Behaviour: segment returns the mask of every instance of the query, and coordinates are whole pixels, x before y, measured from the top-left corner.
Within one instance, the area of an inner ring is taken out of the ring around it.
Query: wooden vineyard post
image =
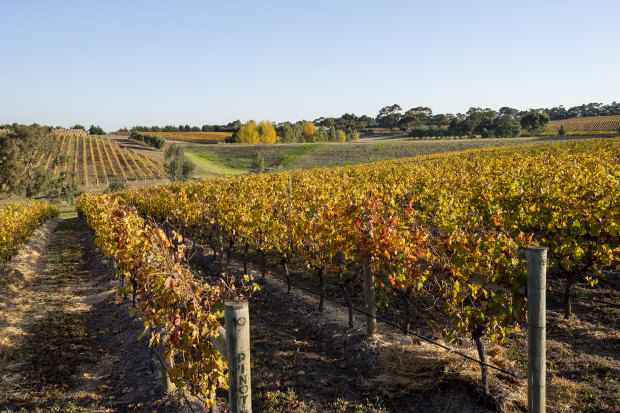
[[[527,287],[528,309],[528,413],[544,413],[546,409],[546,281],[547,247],[531,246],[526,249],[527,263]]]
[[[217,258],[220,264],[223,264],[223,242],[222,231],[220,226],[219,223],[216,223],[216,232],[217,254]]]
[[[250,336],[248,303],[245,299],[238,301],[226,301],[224,305],[226,336],[226,357],[228,361],[229,391],[229,409],[230,413],[252,413],[251,404],[250,353]]]
[[[167,393],[171,393],[175,391],[176,387],[170,380],[168,372],[173,366],[173,360],[172,355],[164,356],[166,348],[165,342],[169,339],[169,336],[162,325],[156,328],[156,333],[159,337],[159,343],[157,348],[161,369],[162,376],[164,385]]]
[[[375,282],[374,275],[370,269],[368,257],[364,257],[363,263],[364,281],[364,294],[366,318],[367,334],[372,336],[376,331],[376,312],[375,289]]]

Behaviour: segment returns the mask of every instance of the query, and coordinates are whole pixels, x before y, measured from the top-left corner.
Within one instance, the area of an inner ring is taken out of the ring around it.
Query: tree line
[[[472,108],[463,116],[432,115],[431,108],[415,108],[403,113],[399,105],[395,104],[382,109],[374,124],[389,130],[393,133],[397,128],[413,137],[473,136],[490,137],[516,137],[521,135],[524,130],[531,134],[541,133],[549,121],[549,115],[538,111],[533,111],[521,116],[516,112],[503,108],[498,112],[490,109]],[[314,121],[286,122],[275,125],[268,121],[256,122],[252,120],[245,124],[226,141],[232,143],[269,144],[279,142],[283,143],[298,142],[359,142],[360,128],[369,124],[365,121],[361,124],[356,123],[354,115],[349,115],[346,123],[329,118]],[[362,131],[371,133],[372,129],[367,128]]]
[[[398,104],[384,106],[375,117],[366,115],[358,116],[352,113],[346,113],[339,117],[321,117],[311,121],[304,120],[295,122],[287,121],[279,123],[249,121],[243,124],[238,120],[222,125],[205,125],[201,127],[187,125],[171,126],[136,126],[130,129],[125,128],[118,131],[162,132],[233,132],[233,136],[227,139],[227,142],[256,143],[323,142],[344,142],[357,141],[361,133],[381,133],[387,130],[392,133],[399,132],[414,137],[471,136],[492,137],[517,137],[524,131],[530,134],[539,133],[549,121],[578,117],[595,116],[620,115],[620,104],[614,101],[610,104],[592,103],[566,108],[561,105],[556,107],[521,110],[505,106],[496,111],[489,108],[472,107],[465,113],[444,113],[434,114],[430,107],[420,106],[405,110]],[[275,142],[270,134],[272,126],[276,133]],[[314,131],[310,129],[309,122],[315,127]],[[239,133],[245,125],[243,132]]]
[[[210,125],[206,124],[201,127],[187,125],[180,125],[176,126],[172,125],[161,126],[135,126],[129,129],[127,128],[122,128],[117,131],[120,132],[191,132],[236,132],[241,126],[239,119],[224,125]]]
[[[105,135],[106,133],[100,126],[91,125],[87,130],[83,125],[77,124],[67,129],[80,130],[85,131],[92,135]],[[31,126],[36,128],[40,128],[44,129],[48,132],[55,130],[62,129],[66,129],[62,126],[52,126],[40,125],[34,122]],[[0,130],[14,131],[18,127],[25,126],[17,123],[7,124],[0,125]]]

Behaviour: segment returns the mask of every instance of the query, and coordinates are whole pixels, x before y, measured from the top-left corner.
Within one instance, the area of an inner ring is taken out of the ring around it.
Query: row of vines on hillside
[[[569,289],[578,278],[594,284],[601,269],[618,261],[620,257],[620,140],[608,139],[485,150],[477,150],[337,168],[228,178],[126,191],[121,196],[145,214],[160,220],[166,220],[201,242],[211,242],[214,236],[223,236],[228,245],[239,244],[261,252],[274,251],[279,253],[285,268],[288,259],[301,259],[315,272],[324,292],[326,282],[343,283],[350,280],[348,273],[366,258],[377,277],[377,286],[409,302],[429,297],[441,300],[452,319],[452,324],[435,325],[445,338],[459,344],[463,337],[472,337],[482,353],[480,338],[485,335],[498,344],[525,319],[525,298],[519,292],[526,283],[525,246],[536,244],[548,247],[550,265],[557,265],[566,276],[566,315],[570,315]]]
[[[234,293],[233,289],[222,282],[214,285],[199,282],[182,263],[184,256],[184,246],[177,243],[181,240],[177,234],[173,241],[154,223],[148,222],[139,216],[135,208],[125,204],[121,199],[85,194],[76,199],[76,209],[94,231],[97,245],[105,255],[114,259],[119,276],[132,287],[134,300],[134,314],[141,314],[145,325],[151,331],[150,345],[165,344],[164,357],[176,359],[174,365],[167,373],[179,391],[187,390],[205,397],[207,408],[212,405],[215,387],[227,385],[226,362],[208,339],[217,336],[218,320],[223,317],[223,298]]]
[[[50,203],[42,201],[33,200],[21,202],[9,202],[0,204],[0,263],[6,262],[17,250],[19,246],[27,241],[37,227],[49,219],[58,215],[58,209]]]

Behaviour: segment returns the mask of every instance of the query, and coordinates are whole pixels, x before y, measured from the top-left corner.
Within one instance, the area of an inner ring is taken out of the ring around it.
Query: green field
[[[198,165],[194,175],[199,178],[227,175],[231,176],[248,173],[256,156],[257,150],[263,156],[266,172],[339,166],[379,161],[390,159],[470,149],[542,142],[554,142],[571,139],[583,139],[588,137],[536,137],[492,139],[414,140],[400,137],[363,139],[358,143],[300,143],[265,145],[231,144],[210,145],[206,144],[186,144],[186,156]]]

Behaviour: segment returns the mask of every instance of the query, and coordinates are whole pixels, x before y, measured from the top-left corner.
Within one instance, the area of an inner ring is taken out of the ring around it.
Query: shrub
[[[141,141],[157,149],[162,149],[165,145],[165,138],[161,136],[149,135],[145,134],[141,134],[136,131],[132,131],[129,138]]]
[[[566,136],[566,130],[564,126],[565,125],[561,125],[561,126],[558,131],[558,135],[561,136]]]

